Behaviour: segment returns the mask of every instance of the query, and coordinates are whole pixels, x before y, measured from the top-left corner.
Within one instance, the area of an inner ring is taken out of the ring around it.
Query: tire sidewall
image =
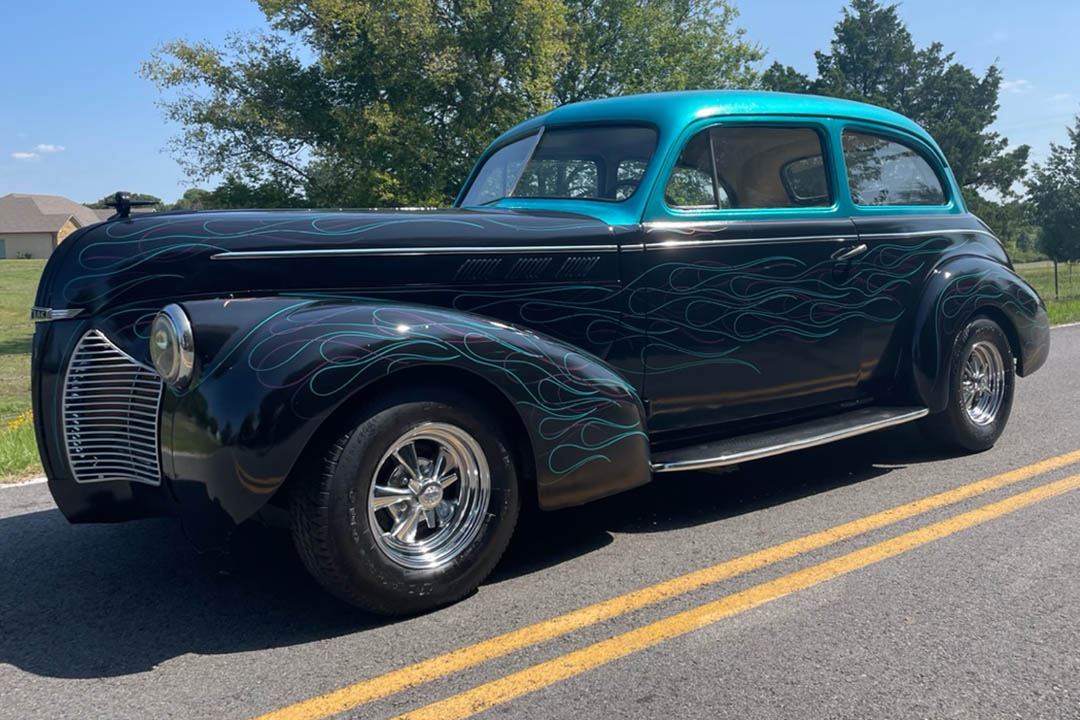
[[[365,604],[384,605],[396,612],[409,612],[453,602],[474,589],[496,565],[515,527],[520,502],[516,466],[506,440],[493,416],[459,393],[442,390],[419,399],[414,395],[393,394],[383,397],[351,433],[328,476],[327,536],[335,564],[349,577],[359,581],[356,590],[364,596]],[[375,541],[368,510],[369,493],[379,462],[393,443],[410,429],[427,422],[443,422],[458,426],[476,438],[489,466],[491,482],[490,501],[477,536],[458,556],[434,569],[409,569],[391,560]]]
[[[950,370],[948,404],[946,410],[958,444],[972,451],[984,450],[994,445],[1006,426],[1012,407],[1015,385],[1014,359],[1009,342],[1001,328],[993,321],[985,317],[976,317],[967,324],[955,339],[949,366]],[[962,395],[962,380],[964,366],[974,345],[982,340],[993,343],[1001,356],[1005,371],[1005,394],[1000,408],[993,422],[985,425],[978,425],[972,421],[964,407]]]

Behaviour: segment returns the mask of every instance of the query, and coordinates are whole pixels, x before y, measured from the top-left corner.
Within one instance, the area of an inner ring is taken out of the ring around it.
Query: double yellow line
[[[312,720],[323,718],[469,668],[482,663],[662,601],[907,519],[1080,461],[1078,450],[902,505],[740,557],[546,620],[263,715],[257,720]],[[413,719],[451,720],[468,716],[768,602],[891,557],[988,520],[1080,487],[1080,473],[1009,497],[747,589],[635,629],[439,701],[401,717]]]

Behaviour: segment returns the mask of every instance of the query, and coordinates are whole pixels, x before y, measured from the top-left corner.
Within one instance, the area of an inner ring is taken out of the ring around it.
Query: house
[[[77,228],[98,222],[101,218],[95,210],[61,196],[12,193],[0,197],[0,258],[47,258],[62,240]]]

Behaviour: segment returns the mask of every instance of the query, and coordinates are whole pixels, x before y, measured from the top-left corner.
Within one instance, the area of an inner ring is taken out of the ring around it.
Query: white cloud
[[[34,152],[12,152],[11,157],[16,160],[25,161],[31,161],[39,159],[38,153]]]
[[[48,153],[59,152],[65,150],[65,146],[54,144],[39,144],[34,147],[34,151]]]
[[[1018,80],[1004,80],[1001,84],[1001,90],[1008,93],[1015,94],[1020,94],[1028,92],[1034,87],[1032,82],[1023,78]]]

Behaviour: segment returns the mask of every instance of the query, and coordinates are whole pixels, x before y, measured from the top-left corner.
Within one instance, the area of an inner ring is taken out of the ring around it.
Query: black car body
[[[927,134],[899,116],[869,106],[802,96],[713,92],[623,98],[564,107],[507,132],[481,158],[454,208],[434,211],[259,211],[189,212],[119,218],[75,232],[53,253],[38,290],[33,367],[36,434],[52,492],[72,522],[114,521],[176,512],[201,533],[225,534],[303,478],[332,428],[347,426],[372,399],[419,386],[453,387],[489,410],[506,436],[518,474],[545,510],[574,505],[647,483],[655,472],[730,464],[927,416],[944,418],[962,403],[990,418],[983,438],[959,442],[971,450],[1000,434],[1012,395],[1011,377],[1036,371],[1049,353],[1048,322],[1041,298],[1015,272],[992,230],[968,213],[943,156]],[[150,351],[151,326],[166,305],[190,326],[190,357],[183,382],[165,383]],[[975,318],[998,327],[1007,348],[984,341],[984,373],[953,356]]]

